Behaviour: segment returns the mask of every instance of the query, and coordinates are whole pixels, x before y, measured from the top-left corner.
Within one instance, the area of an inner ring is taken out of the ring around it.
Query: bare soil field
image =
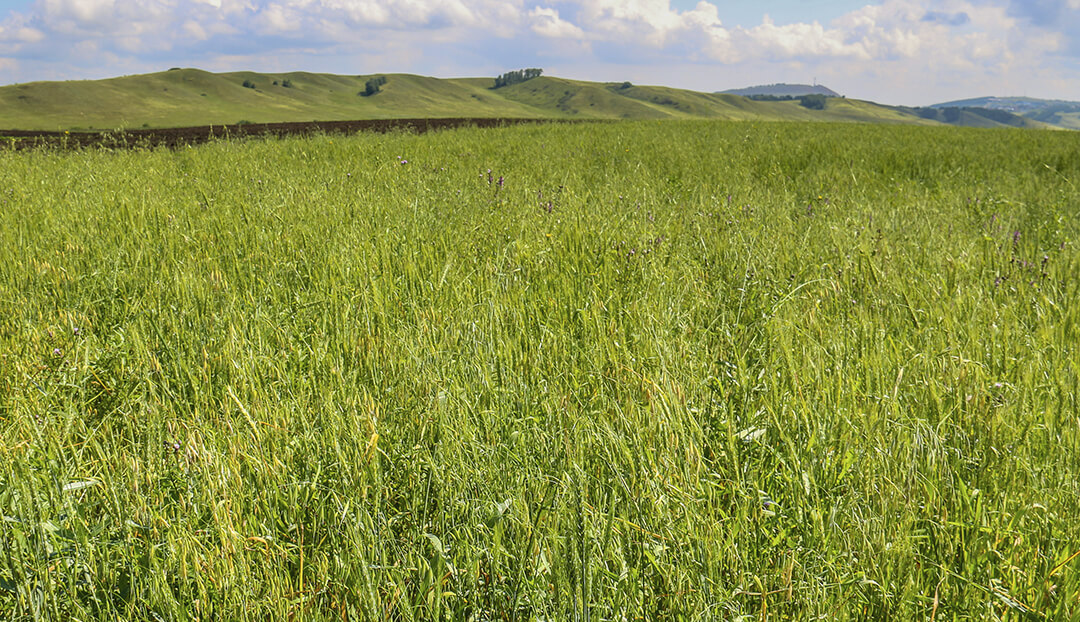
[[[46,146],[77,149],[86,147],[133,148],[175,147],[202,143],[216,139],[272,136],[277,137],[323,133],[344,134],[360,132],[379,132],[404,131],[417,133],[468,126],[485,128],[549,121],[537,119],[476,118],[437,118],[433,119],[386,119],[342,121],[237,124],[231,125],[213,125],[177,128],[137,129],[101,132],[93,131],[74,131],[0,130],[0,146],[22,149]]]

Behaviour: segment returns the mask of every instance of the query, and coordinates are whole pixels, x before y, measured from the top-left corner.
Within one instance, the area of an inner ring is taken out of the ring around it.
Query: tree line
[[[528,68],[507,72],[495,78],[494,88],[499,88],[519,83],[541,76],[544,69],[536,68]]]

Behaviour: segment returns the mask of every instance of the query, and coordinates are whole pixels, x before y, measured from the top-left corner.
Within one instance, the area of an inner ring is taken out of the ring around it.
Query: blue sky
[[[215,71],[247,69],[270,72],[300,70],[353,74],[405,72],[444,77],[489,76],[520,67],[543,67],[548,75],[600,81],[629,81],[711,91],[772,82],[820,82],[850,97],[916,105],[984,95],[1013,95],[1080,100],[1080,0],[795,0],[749,2],[744,0],[0,0],[0,85],[26,81],[100,78],[189,66]]]
[[[811,22],[815,20],[824,22],[869,4],[866,0],[789,0],[774,2],[758,2],[742,0],[719,0],[713,3],[720,9],[722,18],[731,24],[749,27],[759,24],[767,12],[777,23]],[[699,0],[674,0],[669,4],[677,10],[686,11],[694,9]]]

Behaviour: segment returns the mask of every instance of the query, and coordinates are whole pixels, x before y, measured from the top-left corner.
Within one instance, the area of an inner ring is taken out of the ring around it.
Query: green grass
[[[240,121],[255,122],[322,121],[393,118],[497,117],[512,118],[665,119],[711,118],[735,120],[842,121],[929,124],[915,114],[856,100],[833,100],[825,111],[811,111],[793,102],[759,102],[736,96],[711,94],[654,86],[636,86],[621,90],[618,85],[542,77],[509,87],[491,90],[493,79],[444,79],[389,73],[381,93],[368,97],[359,96],[370,76],[346,76],[300,72],[273,74],[242,72],[215,74],[195,69],[179,69],[165,72],[94,81],[40,82],[0,87],[0,129],[92,129],[103,130],[233,124]],[[245,81],[255,84],[255,88],[244,88]],[[283,86],[287,79],[293,88]]]
[[[1080,130],[1080,112],[1073,112],[1071,113],[1061,113],[1057,122],[1058,125],[1067,129]]]
[[[678,121],[556,126],[218,143],[173,151],[0,152],[0,610],[11,619],[520,619],[895,619],[899,620],[1074,619],[1080,615],[1080,353],[1077,151],[1068,133],[861,125]]]

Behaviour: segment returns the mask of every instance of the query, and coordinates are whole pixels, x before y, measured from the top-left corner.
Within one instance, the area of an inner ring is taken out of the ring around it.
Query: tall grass
[[[1068,619],[1080,616],[1080,256],[1080,160],[1072,134],[873,126],[667,122],[217,143],[179,151],[0,152],[0,613],[14,619],[568,619]]]

